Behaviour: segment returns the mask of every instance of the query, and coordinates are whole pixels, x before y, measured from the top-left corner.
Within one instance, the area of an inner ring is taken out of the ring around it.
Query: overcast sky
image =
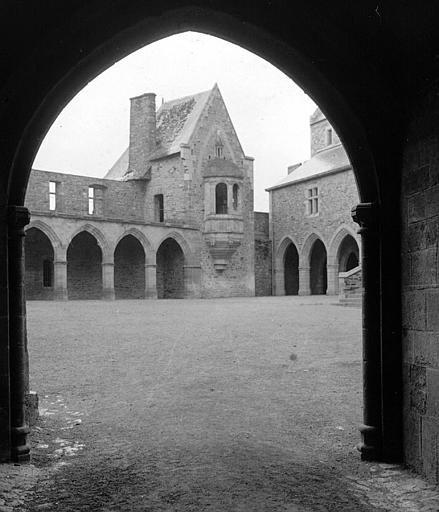
[[[274,184],[287,173],[287,166],[309,158],[309,117],[316,107],[310,98],[284,74],[266,61],[235,45],[214,37],[192,32],[187,32],[164,39],[138,50],[111,67],[87,85],[69,104],[55,121],[44,140],[36,157],[33,168],[98,177],[102,178],[128,145],[129,131],[129,98],[147,92],[156,92],[157,108],[164,97],[165,101],[210,89],[217,82],[239,138],[246,154],[255,158],[254,166],[255,186],[255,210],[268,212],[268,194],[264,189]]]

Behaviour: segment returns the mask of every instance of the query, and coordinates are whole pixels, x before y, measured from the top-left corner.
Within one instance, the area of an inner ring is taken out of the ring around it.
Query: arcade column
[[[381,359],[380,312],[380,247],[378,206],[374,203],[361,203],[352,209],[352,218],[360,227],[358,232],[361,236],[362,252],[363,303],[362,326],[363,361],[363,423],[360,427],[362,440],[358,447],[362,460],[379,460],[382,452],[382,421],[381,372],[382,368]]]
[[[25,409],[25,397],[29,388],[29,367],[27,345],[25,289],[24,282],[25,277],[24,254],[24,228],[30,221],[30,215],[27,208],[20,206],[9,206],[7,215],[8,227],[8,269],[9,291],[9,353],[10,375],[10,391],[11,407],[10,411],[11,425],[11,460],[18,462],[22,462],[30,460],[30,449],[27,439],[29,428],[26,422]]]

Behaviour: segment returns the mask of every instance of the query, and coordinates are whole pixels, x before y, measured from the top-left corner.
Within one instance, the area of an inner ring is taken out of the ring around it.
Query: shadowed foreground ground
[[[359,461],[357,425],[361,420],[360,310],[332,305],[333,297],[269,297],[208,300],[85,302],[28,302],[29,347],[31,362],[31,388],[40,394],[41,420],[33,435],[33,461],[41,470],[39,485],[22,510],[77,511],[308,511],[315,510],[352,511],[391,510],[371,501],[362,486],[375,469]]]

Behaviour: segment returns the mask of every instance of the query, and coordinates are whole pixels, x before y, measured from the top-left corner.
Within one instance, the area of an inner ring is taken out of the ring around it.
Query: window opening
[[[307,204],[308,214],[311,215],[315,215],[319,213],[318,191],[318,187],[313,187],[309,189],[308,188],[307,194],[308,198],[307,200]]]
[[[43,260],[43,287],[52,287],[53,285],[53,262],[50,260]]]
[[[155,207],[155,211],[154,216],[156,222],[164,222],[164,198],[163,194],[158,194],[154,196]]]
[[[216,214],[227,214],[227,185],[224,183],[220,183],[216,185]]]
[[[237,211],[239,199],[239,186],[236,184],[234,184],[233,187],[233,209]]]
[[[91,215],[95,213],[95,192],[94,187],[89,187],[88,190],[88,213]]]
[[[216,157],[218,158],[222,158],[223,156],[223,147],[219,145],[217,145],[216,148]]]
[[[327,128],[326,133],[326,145],[328,146],[333,144],[333,135],[332,128]]]
[[[53,211],[56,210],[56,201],[57,183],[53,181],[49,181],[49,210]]]

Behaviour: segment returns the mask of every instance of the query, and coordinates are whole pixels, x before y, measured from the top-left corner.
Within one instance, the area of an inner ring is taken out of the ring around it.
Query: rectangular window
[[[163,194],[158,194],[154,196],[154,208],[155,206],[154,218],[155,222],[164,222],[164,198]]]
[[[327,128],[326,133],[326,145],[328,146],[333,144],[333,135],[332,128]]]
[[[307,211],[308,215],[317,215],[319,212],[318,191],[318,187],[313,187],[307,190]]]
[[[88,187],[88,212],[91,216],[92,215],[95,213],[95,191],[94,187]]]
[[[53,262],[50,260],[43,260],[43,287],[52,287],[53,285]]]
[[[53,211],[56,210],[56,199],[57,187],[57,183],[53,181],[49,181],[49,210]]]

